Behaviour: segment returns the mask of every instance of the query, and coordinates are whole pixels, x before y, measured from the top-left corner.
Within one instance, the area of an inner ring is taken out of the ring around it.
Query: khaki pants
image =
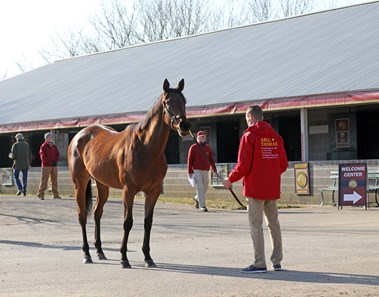
[[[194,174],[195,183],[196,183],[197,192],[195,198],[199,203],[199,207],[202,208],[206,207],[205,200],[205,195],[208,189],[209,179],[209,171],[207,170],[193,170]]]
[[[254,266],[262,268],[267,267],[265,257],[264,237],[262,224],[263,222],[263,213],[265,214],[266,222],[269,232],[273,251],[270,259],[273,265],[280,264],[283,258],[282,245],[282,239],[280,225],[278,217],[278,210],[276,200],[260,200],[251,198],[247,198],[248,206],[248,216],[251,233],[251,237],[253,241],[255,259]]]
[[[53,167],[47,166],[41,168],[41,180],[38,191],[37,196],[41,198],[42,197],[44,197],[44,193],[47,187],[49,178],[50,176],[52,187],[52,194],[54,198],[59,196],[58,189],[57,191],[58,183],[57,185],[58,176],[58,172],[57,167]]]

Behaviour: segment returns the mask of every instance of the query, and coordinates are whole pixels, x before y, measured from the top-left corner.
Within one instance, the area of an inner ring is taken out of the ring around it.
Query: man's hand
[[[229,189],[232,183],[228,180],[230,179],[225,179],[223,182],[225,188]]]
[[[193,173],[189,173],[191,174],[188,174],[188,178],[192,179],[193,177]]]

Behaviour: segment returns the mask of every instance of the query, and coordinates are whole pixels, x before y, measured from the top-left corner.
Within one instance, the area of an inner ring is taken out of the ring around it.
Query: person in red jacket
[[[57,190],[58,186],[58,175],[57,164],[59,160],[60,155],[57,146],[53,143],[52,138],[52,134],[48,132],[44,135],[45,141],[41,146],[39,152],[42,164],[41,169],[41,179],[37,195],[41,200],[44,200],[44,193],[47,187],[49,177],[50,177],[52,186],[52,194],[55,199],[61,199]]]
[[[263,113],[261,108],[257,105],[248,108],[246,115],[246,119],[248,126],[240,141],[238,156],[238,163],[228,176],[224,183],[225,188],[229,188],[233,182],[243,179],[243,194],[246,198],[248,205],[248,217],[254,248],[254,253],[255,259],[253,264],[241,270],[242,273],[260,273],[267,272],[267,268],[264,250],[264,238],[262,225],[264,212],[271,239],[273,250],[270,259],[273,265],[273,270],[277,271],[281,271],[281,262],[283,258],[281,232],[276,201],[280,196],[281,174],[287,170],[288,163],[284,146],[283,141],[280,135],[276,133],[269,123],[263,121]]]
[[[205,202],[205,195],[207,191],[209,182],[209,169],[212,167],[213,172],[216,173],[216,168],[214,159],[211,148],[206,142],[206,135],[204,131],[199,131],[197,134],[197,143],[192,145],[189,150],[188,157],[188,162],[187,167],[188,171],[188,175],[190,179],[194,178],[197,190],[196,196],[194,197],[195,201],[195,207],[199,208],[200,205],[200,210],[205,212],[208,211]]]

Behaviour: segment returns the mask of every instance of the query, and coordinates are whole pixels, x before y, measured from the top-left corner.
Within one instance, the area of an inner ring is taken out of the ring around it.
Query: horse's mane
[[[161,95],[156,101],[154,104],[147,113],[144,119],[136,123],[130,124],[127,127],[127,128],[132,130],[133,131],[143,130],[147,127],[151,120],[159,111],[162,105],[161,104]]]
[[[126,127],[132,131],[145,130],[146,128],[149,124],[152,118],[159,112],[162,107],[162,99],[163,93],[156,101],[147,113],[144,119],[136,123],[130,124]],[[171,92],[180,93],[186,103],[186,99],[179,89],[171,89],[170,87],[169,92]]]

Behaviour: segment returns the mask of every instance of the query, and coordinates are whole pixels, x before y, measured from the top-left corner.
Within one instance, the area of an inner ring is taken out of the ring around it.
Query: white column
[[[301,109],[300,111],[301,131],[301,156],[302,162],[305,162],[309,160],[309,154],[308,147],[309,149],[308,142],[308,120],[307,109]]]

